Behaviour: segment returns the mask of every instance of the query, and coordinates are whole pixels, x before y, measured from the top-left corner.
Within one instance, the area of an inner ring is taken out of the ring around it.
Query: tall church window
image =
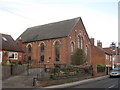
[[[81,39],[82,38],[78,37],[78,48],[81,49]]]
[[[31,45],[28,45],[28,61],[32,60],[31,59],[31,55],[32,49]]]
[[[85,49],[86,57],[88,57],[88,46],[86,46],[86,51]]]
[[[71,56],[74,55],[74,43],[72,41],[71,46]]]
[[[44,52],[45,46],[43,42],[40,46],[41,46],[40,49],[40,59],[43,63],[44,59]]]
[[[57,42],[56,41],[55,48],[55,60],[58,61],[60,60],[60,44]]]

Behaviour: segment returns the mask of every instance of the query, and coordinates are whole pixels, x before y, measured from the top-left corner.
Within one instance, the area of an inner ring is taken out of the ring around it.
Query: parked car
[[[115,68],[112,70],[111,71],[109,75],[109,77],[120,77],[120,68]]]

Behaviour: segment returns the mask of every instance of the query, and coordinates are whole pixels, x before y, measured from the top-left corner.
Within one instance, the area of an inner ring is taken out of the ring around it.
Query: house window
[[[9,41],[4,37],[1,38],[5,41]]]
[[[10,59],[16,59],[14,60],[18,59],[18,53],[13,52],[9,52],[8,57]]]
[[[41,45],[40,50],[40,55],[41,53],[40,57],[40,60],[43,61],[44,61],[44,51],[45,47],[44,43],[41,43],[40,47]]]
[[[109,59],[109,55],[106,54],[106,59]]]
[[[110,55],[110,60],[111,62],[111,58],[112,58]]]
[[[60,44],[57,42],[56,41],[55,48],[55,60],[58,61],[60,60]]]
[[[72,41],[71,46],[71,56],[74,55],[74,43]]]

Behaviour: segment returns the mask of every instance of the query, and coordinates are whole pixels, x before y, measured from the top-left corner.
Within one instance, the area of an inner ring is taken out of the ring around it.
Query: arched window
[[[60,60],[60,45],[57,41],[55,44],[55,60],[58,61]]]
[[[81,38],[81,50],[83,47],[83,38]]]
[[[31,53],[32,47],[31,49],[31,45],[28,45],[28,53]]]
[[[74,55],[74,43],[72,41],[71,46],[71,56]]]
[[[78,48],[81,49],[81,38],[79,36],[77,40],[78,40]]]
[[[88,57],[88,46],[86,46],[86,51],[85,49],[86,57]]]
[[[41,43],[40,48],[40,59],[43,63],[44,59],[44,51],[45,47],[44,43]]]
[[[31,59],[31,55],[32,49],[31,45],[28,45],[28,61],[32,60]]]

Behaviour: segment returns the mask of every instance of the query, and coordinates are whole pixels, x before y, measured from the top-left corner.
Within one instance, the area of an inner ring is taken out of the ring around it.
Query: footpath
[[[2,88],[32,88],[33,84],[33,78],[36,77],[37,73],[39,72],[40,74],[40,71],[43,71],[38,68],[39,69],[34,68],[36,69],[32,68],[34,69],[29,69],[29,76],[27,71],[26,71],[18,75],[14,76],[12,76],[4,80],[2,80]]]

